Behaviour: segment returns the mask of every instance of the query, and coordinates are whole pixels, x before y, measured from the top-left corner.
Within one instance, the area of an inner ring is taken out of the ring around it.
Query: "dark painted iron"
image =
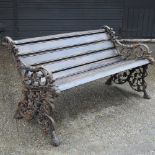
[[[145,65],[143,66],[129,70],[128,70],[124,72],[118,73],[111,76],[106,82],[107,85],[111,85],[112,83],[113,82],[117,84],[123,84],[127,82],[128,82],[132,89],[138,92],[143,92],[144,94],[143,98],[144,97],[146,99],[150,99],[150,97],[147,92],[146,90],[147,86],[147,84],[145,80],[145,78],[146,78],[148,74],[147,71],[148,65]]]

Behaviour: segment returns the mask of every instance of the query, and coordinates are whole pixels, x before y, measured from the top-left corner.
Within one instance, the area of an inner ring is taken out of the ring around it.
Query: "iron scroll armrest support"
[[[112,41],[114,42],[115,46],[118,50],[117,50],[120,55],[125,59],[144,59],[144,58],[149,60],[152,65],[154,61],[154,59],[151,55],[152,50],[151,52],[149,48],[146,44],[136,43],[138,44],[127,44],[129,45],[121,43],[117,38],[117,36],[116,36],[114,31],[113,30],[113,29],[108,26],[103,26],[103,27],[108,34],[109,34]]]
[[[114,82],[118,84],[123,84],[127,82],[128,82],[132,89],[133,89],[136,91],[145,93],[143,97],[147,99],[150,99],[150,97],[147,92],[146,90],[147,86],[145,79],[146,78],[148,74],[147,72],[148,64],[147,64],[136,68],[135,68],[119,73],[112,75],[111,76],[106,82],[107,85],[111,85],[113,81]],[[124,44],[119,41],[115,35],[115,33],[112,28],[108,27],[109,26],[104,26],[105,31],[108,33],[115,46],[118,50],[117,50],[119,54],[120,55],[125,59],[148,59],[151,65],[152,63],[153,65],[154,59],[151,55],[151,52],[146,44],[136,43],[138,44]]]

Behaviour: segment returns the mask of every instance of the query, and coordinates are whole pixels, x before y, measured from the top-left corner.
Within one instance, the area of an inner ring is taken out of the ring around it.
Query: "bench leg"
[[[144,90],[144,95],[142,96],[146,99],[151,99],[150,95],[148,94],[146,90]]]
[[[33,91],[28,89],[27,90],[25,89],[23,93],[24,94],[24,98],[23,99],[18,105],[18,109],[17,109],[14,117],[17,119],[19,119],[23,118],[29,121],[33,119],[37,121],[42,127],[45,133],[48,134],[46,133],[50,134],[52,143],[52,145],[57,146],[60,144],[59,140],[57,137],[55,130],[55,123],[51,115],[54,109],[53,99],[52,98],[50,94],[46,91],[36,91],[38,90]]]
[[[28,109],[27,110],[28,104],[27,91],[22,90],[24,91],[21,93],[23,93],[23,97],[22,102],[21,100],[18,104],[18,107],[15,113],[14,118],[16,119],[20,119],[24,118],[25,114],[24,116],[24,110],[26,112]]]
[[[109,77],[105,83],[107,85],[112,85],[113,77],[114,76],[110,76],[110,79]]]
[[[147,86],[145,79],[146,78],[148,74],[147,71],[148,65],[144,65],[136,68],[134,68],[130,70],[119,73],[116,74],[111,76],[106,83],[111,84],[112,81],[117,84],[123,84],[127,82],[128,82],[132,89],[134,89],[136,91],[145,93],[144,94],[143,98],[144,97],[146,99],[150,99],[150,97],[147,92],[146,90]]]
[[[130,87],[136,91],[145,93],[144,94],[143,97],[146,99],[150,99],[150,97],[147,92],[146,90],[147,88],[147,84],[145,80],[146,76],[147,78],[148,72],[147,74],[148,65],[143,65],[143,66],[133,69],[130,71],[130,76],[129,81],[128,81],[130,86],[132,86]]]
[[[23,92],[23,100],[19,103],[14,118],[19,119],[24,118],[29,121],[33,119],[37,121],[42,127],[45,132],[46,133],[50,134],[51,139],[54,146],[58,146],[60,143],[57,137],[55,132],[54,121],[52,117],[53,112],[54,108],[54,103],[53,105],[54,99],[59,95],[56,91],[53,86],[54,81],[52,79],[49,73],[44,69],[39,67],[40,68],[24,67],[26,68],[22,68],[24,73],[23,82],[24,89]]]
[[[51,113],[49,110],[50,110],[48,106],[47,107],[47,104],[45,108],[45,104],[42,104],[38,110],[38,112],[35,118],[37,122],[41,125],[43,129],[46,134],[48,133],[50,136],[51,140],[51,144],[54,146],[59,146],[60,144],[60,142],[56,134],[55,127],[55,122],[51,116],[50,112]]]

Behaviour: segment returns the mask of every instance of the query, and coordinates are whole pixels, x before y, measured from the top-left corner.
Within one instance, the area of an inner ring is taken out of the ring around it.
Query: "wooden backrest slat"
[[[97,30],[91,30],[87,31],[75,32],[60,34],[55,35],[51,35],[39,37],[30,38],[26,39],[15,40],[14,43],[17,45],[30,43],[34,43],[44,41],[59,39],[67,38],[71,37],[75,37],[76,35],[76,37],[84,35],[89,35],[93,34],[102,33],[106,31],[103,29],[99,29]]]
[[[53,78],[57,79],[74,74],[78,74],[78,73],[87,71],[93,68],[96,68],[110,63],[113,61],[118,61],[120,57],[110,36],[103,28],[98,30],[94,30],[78,32],[69,33],[39,37],[34,38],[24,39],[14,41],[17,52],[18,59],[20,60],[23,65],[28,66],[32,66],[36,67],[41,66],[49,72],[53,74]]]
[[[115,49],[108,49],[110,50],[106,50],[97,52],[82,56],[75,57],[64,60],[57,61],[55,62],[42,65],[44,68],[51,72],[54,72],[70,68],[81,65],[92,62],[108,58],[113,57],[118,55],[117,50]]]
[[[59,60],[68,58],[73,57],[80,55],[88,54],[93,52],[107,49],[115,47],[114,46],[114,44],[110,41],[102,41],[100,42],[94,43],[81,46],[76,47],[66,48],[61,50],[51,51],[41,53],[37,54],[39,53],[33,55],[19,56],[19,59],[26,65],[36,65],[45,63]]]
[[[41,42],[28,44],[22,45],[17,45],[18,55],[22,55],[34,53],[41,52],[48,50],[60,49],[63,48],[75,46],[83,44],[88,44],[88,43],[100,41],[104,40],[108,40],[109,39],[109,35],[106,33],[98,33],[100,34],[84,35],[86,36],[75,37],[63,39],[49,41],[45,41]]]

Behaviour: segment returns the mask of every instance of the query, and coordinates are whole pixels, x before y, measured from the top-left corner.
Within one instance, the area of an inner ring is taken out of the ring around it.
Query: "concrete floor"
[[[13,117],[17,104],[21,97],[21,82],[20,77],[16,69],[11,53],[3,47],[0,47],[0,155],[60,155],[67,155],[65,154],[74,155],[83,155],[87,154],[92,155],[96,154],[101,155],[154,155],[155,153],[155,77],[155,66],[150,66],[150,75],[147,80],[148,82],[148,89],[152,99],[148,100],[142,98],[142,94],[134,91],[127,85],[114,85],[109,87],[104,84],[106,79],[99,80],[62,93],[56,101],[56,110],[57,132],[61,141],[61,145],[58,147],[54,147],[50,145],[50,138],[46,137],[38,125],[34,122],[27,122],[23,120],[16,121]],[[155,44],[149,44],[150,48],[155,49]]]

